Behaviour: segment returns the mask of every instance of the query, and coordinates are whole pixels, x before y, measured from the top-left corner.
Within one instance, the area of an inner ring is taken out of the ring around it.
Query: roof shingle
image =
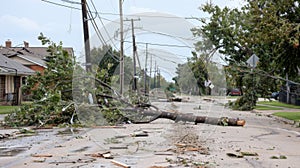
[[[5,74],[14,74],[16,72],[20,75],[26,75],[33,74],[36,72],[18,62],[11,59],[1,54],[0,55],[0,69],[5,70],[5,73],[4,73],[0,71],[0,73]]]

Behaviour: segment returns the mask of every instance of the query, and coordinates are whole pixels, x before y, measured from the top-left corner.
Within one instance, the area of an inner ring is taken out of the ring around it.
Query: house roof
[[[12,47],[10,48],[4,47],[0,49],[0,54],[2,54],[8,57],[18,57],[23,59],[34,64],[44,67],[46,67],[44,59],[49,54],[47,50],[47,47]],[[69,47],[64,48],[62,49],[66,50],[69,54],[73,56],[74,54],[73,48]]]
[[[33,74],[36,72],[18,62],[11,59],[1,54],[0,55],[0,74],[13,74],[17,73],[19,75],[26,75]]]

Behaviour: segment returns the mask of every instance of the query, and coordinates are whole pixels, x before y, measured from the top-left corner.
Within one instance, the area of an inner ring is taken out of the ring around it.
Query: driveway
[[[100,126],[92,128],[61,128],[36,130],[37,135],[6,139],[2,140],[0,147],[0,167],[35,167],[39,168],[56,167],[101,167],[105,168],[122,167],[144,168],[153,167],[205,167],[236,167],[251,168],[264,167],[268,168],[279,167],[286,167],[297,168],[300,164],[300,128],[262,113],[247,111],[233,111],[223,106],[228,100],[224,98],[209,98],[189,97],[188,102],[152,102],[161,109],[175,112],[190,113],[194,115],[198,115],[212,117],[220,117],[224,116],[228,117],[245,119],[247,124],[243,127],[238,127],[220,126],[205,124],[194,125],[193,123],[175,122],[168,120],[160,119],[148,124],[126,124],[115,127],[108,127]],[[1,130],[0,134],[5,132],[11,133],[17,130]]]

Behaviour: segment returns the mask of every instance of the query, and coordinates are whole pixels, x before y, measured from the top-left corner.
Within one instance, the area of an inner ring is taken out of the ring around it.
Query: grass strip
[[[292,105],[293,104],[288,104],[276,101],[261,101],[256,103],[259,105],[268,105],[278,107],[291,108],[296,109],[300,109],[300,106]]]
[[[12,112],[16,109],[20,107],[18,106],[0,106],[0,114],[8,114]]]
[[[282,108],[269,106],[257,105],[256,105],[254,109],[259,110],[282,110]]]
[[[300,112],[275,112],[277,113],[273,113],[273,115],[284,118],[295,121],[300,121]]]

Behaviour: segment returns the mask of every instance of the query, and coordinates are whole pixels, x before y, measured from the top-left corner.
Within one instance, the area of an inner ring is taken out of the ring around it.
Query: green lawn
[[[277,112],[272,114],[279,117],[282,117],[287,119],[296,121],[300,121],[300,112]]]
[[[282,110],[282,108],[276,107],[266,106],[260,105],[256,105],[254,109],[259,110]]]
[[[10,113],[15,109],[19,108],[19,106],[0,106],[0,114],[9,114]]]
[[[277,101],[270,101],[272,102],[268,101],[260,101],[262,102],[257,102],[258,106],[260,104],[264,105],[268,105],[272,106],[281,107],[287,108],[300,109],[300,106],[293,105],[279,102]]]

